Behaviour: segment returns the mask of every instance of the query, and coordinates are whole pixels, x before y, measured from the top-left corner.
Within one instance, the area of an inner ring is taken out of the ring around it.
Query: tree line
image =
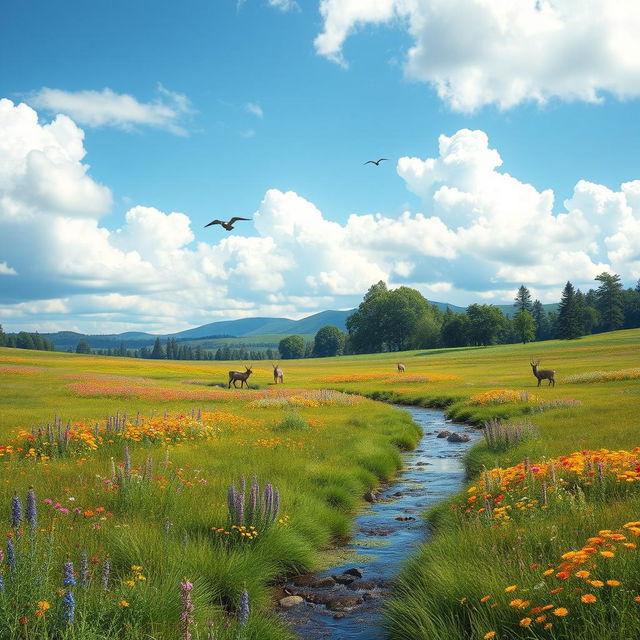
[[[52,340],[41,336],[38,332],[32,333],[22,331],[16,334],[11,333],[5,334],[0,324],[0,347],[6,347],[48,351],[55,351],[55,346]]]

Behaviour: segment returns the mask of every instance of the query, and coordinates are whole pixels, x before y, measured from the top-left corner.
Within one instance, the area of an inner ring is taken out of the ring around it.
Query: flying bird
[[[247,218],[237,217],[233,217],[228,221],[224,221],[216,219],[204,226],[206,227],[218,224],[222,226],[225,230],[230,231],[234,229],[234,224],[238,221],[243,220],[252,220]]]
[[[371,163],[376,165],[378,167],[381,161],[388,160],[387,158],[381,158],[376,161],[374,160],[370,160],[364,163],[364,165]]]

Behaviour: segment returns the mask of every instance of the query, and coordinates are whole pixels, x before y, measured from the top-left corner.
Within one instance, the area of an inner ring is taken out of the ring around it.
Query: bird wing
[[[376,162],[371,160],[368,161],[364,163],[363,164],[365,165],[370,163],[375,164],[376,164]]]
[[[386,158],[380,158],[378,161],[378,163],[384,160],[389,160]]]
[[[205,228],[212,225],[219,224],[223,224],[223,221],[217,219],[212,221],[206,225],[205,224]]]
[[[240,220],[251,220],[251,219],[239,217],[234,217],[229,220],[229,224],[232,224]]]

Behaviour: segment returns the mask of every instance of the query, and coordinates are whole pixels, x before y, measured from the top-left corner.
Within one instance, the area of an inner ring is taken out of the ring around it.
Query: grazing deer
[[[283,384],[284,382],[284,374],[283,369],[279,368],[278,364],[273,364],[272,362],[273,369],[274,383],[276,384],[279,382]]]
[[[397,363],[397,371],[400,373],[404,373],[405,371],[405,365],[401,363]]]
[[[530,361],[534,376],[538,379],[538,387],[540,387],[542,380],[546,379],[549,380],[549,387],[553,382],[553,386],[555,386],[555,378],[554,380],[555,370],[538,370],[539,360],[537,361]]]
[[[229,371],[229,389],[233,381],[234,388],[237,388],[236,382],[241,380],[241,389],[244,383],[248,387],[247,378],[253,373],[251,369],[245,365],[246,372],[234,371]]]

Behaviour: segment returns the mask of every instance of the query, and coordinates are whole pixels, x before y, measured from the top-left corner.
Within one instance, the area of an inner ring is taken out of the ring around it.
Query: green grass
[[[76,457],[39,462],[0,457],[0,500],[7,514],[14,490],[23,498],[30,485],[38,494],[40,549],[54,526],[51,566],[44,575],[40,556],[19,539],[22,567],[38,578],[38,592],[14,590],[26,578],[14,579],[5,562],[2,571],[8,588],[0,598],[0,638],[75,638],[128,638],[176,638],[179,630],[179,583],[186,577],[194,583],[196,633],[204,639],[210,619],[220,637],[287,638],[290,634],[271,613],[270,587],[285,575],[325,565],[331,555],[323,550],[351,535],[352,519],[364,493],[397,472],[401,451],[415,446],[419,432],[404,413],[364,399],[354,404],[323,403],[301,390],[331,388],[389,401],[445,408],[450,416],[477,424],[491,417],[532,421],[539,435],[515,447],[492,451],[482,442],[471,449],[465,463],[472,477],[486,468],[516,464],[527,455],[533,462],[585,449],[629,449],[640,444],[640,379],[575,378],[593,371],[610,372],[637,369],[640,330],[585,337],[577,341],[332,358],[283,362],[287,390],[300,389],[295,400],[278,401],[270,365],[255,364],[251,381],[260,391],[226,390],[227,371],[238,363],[152,361],[0,349],[3,402],[0,412],[0,445],[13,442],[18,429],[45,424],[55,415],[90,425],[119,410],[134,415],[190,413],[195,408],[251,420],[223,430],[218,438],[172,444],[166,469],[163,446],[130,443],[134,474],[152,455],[155,480],[113,491],[104,486],[111,474],[111,461],[123,463],[122,445],[117,442]],[[386,619],[391,638],[480,638],[495,627],[499,638],[637,638],[640,634],[640,605],[629,599],[637,590],[638,561],[632,552],[605,567],[622,585],[617,592],[600,592],[597,607],[571,601],[570,616],[554,619],[553,630],[519,627],[524,612],[509,607],[503,587],[514,583],[538,597],[539,574],[527,567],[538,562],[557,565],[560,554],[583,545],[586,538],[640,517],[640,503],[633,484],[626,493],[601,501],[579,491],[564,505],[494,529],[481,519],[465,521],[449,506],[467,500],[465,492],[428,514],[435,534],[406,567]],[[210,531],[212,527],[229,529],[225,494],[230,483],[253,474],[279,488],[286,520],[249,541]],[[99,559],[96,572],[108,556],[112,562],[112,585],[106,597],[101,593],[97,572],[85,593],[76,586],[77,622],[68,627],[61,624],[61,562],[69,556],[77,568],[81,551]],[[501,389],[534,394],[527,403],[479,404],[470,398]],[[41,501],[45,498],[85,510],[102,507],[114,517],[62,516]],[[528,363],[534,357],[556,372],[557,386],[538,388]],[[239,630],[235,621],[240,595],[246,584],[252,607],[248,627]],[[127,587],[133,566],[142,566],[146,580]],[[490,593],[500,607],[481,607],[478,599]],[[40,599],[52,605],[40,619],[34,615]],[[398,376],[395,363],[405,362],[407,373]],[[256,397],[269,399],[261,405],[249,405]],[[554,406],[568,399],[572,407]]]

